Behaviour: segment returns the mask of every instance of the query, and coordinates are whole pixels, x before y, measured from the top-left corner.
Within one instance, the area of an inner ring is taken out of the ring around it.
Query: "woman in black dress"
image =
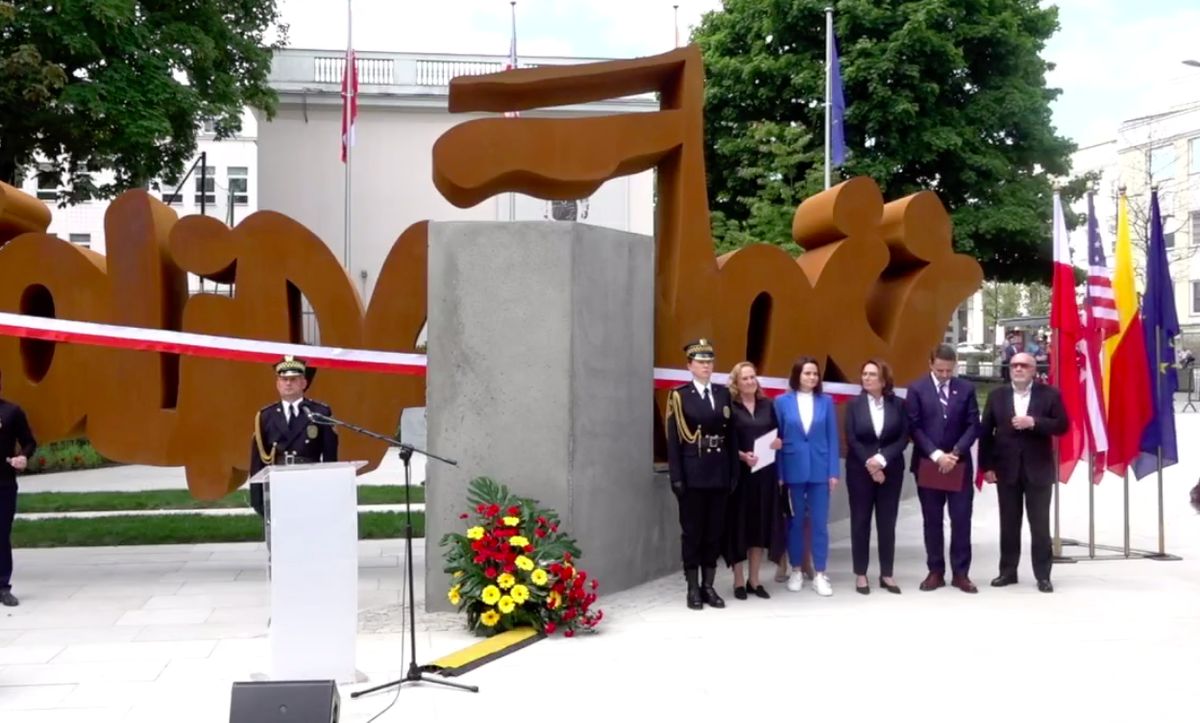
[[[732,399],[732,420],[740,464],[737,484],[727,506],[726,542],[724,556],[727,564],[734,568],[734,597],[745,601],[750,593],[765,599],[771,597],[761,584],[760,571],[764,551],[772,561],[779,562],[786,549],[786,521],[775,463],[770,464],[756,471],[750,471],[759,460],[753,453],[755,440],[777,428],[773,405],[761,391],[754,366],[748,362],[741,362],[732,369],[729,383]],[[748,581],[744,575],[743,563],[748,560]],[[780,444],[777,439],[773,447],[777,449]]]

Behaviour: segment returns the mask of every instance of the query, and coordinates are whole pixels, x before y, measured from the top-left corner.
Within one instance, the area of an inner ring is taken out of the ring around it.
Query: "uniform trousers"
[[[1031,482],[1022,463],[1014,480],[999,480],[996,485],[1000,517],[1000,560],[999,571],[1001,575],[1016,575],[1021,553],[1022,503],[1029,521],[1031,540],[1030,552],[1034,574],[1037,580],[1049,580],[1052,566],[1052,550],[1049,519],[1053,492],[1053,484]]]
[[[700,567],[716,567],[723,539],[727,501],[730,493],[723,489],[702,489],[688,488],[678,497],[680,525],[682,530],[681,545],[683,566],[685,570]]]
[[[15,479],[0,479],[0,590],[9,589],[13,570],[13,561],[11,536],[17,501],[17,484]]]

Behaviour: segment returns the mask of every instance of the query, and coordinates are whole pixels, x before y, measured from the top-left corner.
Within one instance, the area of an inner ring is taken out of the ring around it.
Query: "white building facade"
[[[432,147],[441,134],[464,121],[497,114],[450,114],[446,108],[451,77],[501,71],[505,57],[368,52],[358,52],[358,114],[350,166],[351,215],[348,269],[368,300],[382,264],[398,235],[417,221],[481,221],[571,219],[651,236],[654,230],[654,179],[651,171],[609,181],[588,198],[556,204],[518,194],[510,207],[510,195],[504,194],[463,210],[444,200],[432,183]],[[276,52],[269,83],[279,94],[278,114],[271,120],[259,116],[258,131],[259,205],[280,212],[304,224],[345,261],[346,167],[340,158],[342,100],[341,81],[345,61],[343,51],[285,49]],[[654,97],[640,96],[521,113],[533,117],[570,117],[658,110]],[[585,59],[523,57],[522,66],[577,64]]]

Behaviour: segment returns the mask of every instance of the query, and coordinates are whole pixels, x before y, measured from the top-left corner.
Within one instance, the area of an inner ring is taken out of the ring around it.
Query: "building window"
[[[1174,175],[1176,157],[1174,145],[1166,145],[1149,150],[1149,165],[1152,184],[1168,180]]]
[[[182,205],[182,194],[171,191],[163,191],[162,198],[163,202],[169,205]]]
[[[248,167],[228,167],[227,172],[227,183],[231,200],[234,205],[248,205]]]
[[[1200,174],[1200,137],[1189,139],[1189,174]]]
[[[1191,224],[1190,233],[1190,246],[1196,246],[1200,245],[1200,211],[1192,211],[1190,215]]]
[[[195,172],[195,191],[194,202],[198,205],[202,204],[210,205],[214,205],[216,200],[215,191],[215,179],[213,175],[214,169],[210,167],[203,170],[203,174],[199,168]]]
[[[1194,281],[1191,282],[1192,297],[1191,310],[1192,315],[1200,315],[1200,281]]]
[[[84,248],[90,248],[90,240],[91,242],[90,234],[86,233],[73,233],[69,235],[69,241],[71,243]]]
[[[1175,249],[1175,232],[1164,232],[1164,247],[1167,249]]]
[[[211,135],[215,134],[215,120],[212,118],[204,118],[201,122],[201,129],[202,133]]]
[[[59,180],[57,175],[53,166],[49,164],[39,164],[38,168],[36,197],[40,200],[55,200],[58,198],[59,186]]]

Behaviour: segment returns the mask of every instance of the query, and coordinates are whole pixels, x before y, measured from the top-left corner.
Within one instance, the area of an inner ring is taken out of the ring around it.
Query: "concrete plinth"
[[[584,553],[581,564],[609,592],[626,588],[678,567],[677,515],[666,484],[655,484],[652,455],[653,240],[649,237],[579,224],[551,222],[520,223],[431,223],[429,245],[428,442],[430,450],[459,460],[457,468],[430,461],[427,473],[427,605],[432,609],[448,609],[439,540],[448,531],[461,529],[468,481],[485,475],[556,510]]]

